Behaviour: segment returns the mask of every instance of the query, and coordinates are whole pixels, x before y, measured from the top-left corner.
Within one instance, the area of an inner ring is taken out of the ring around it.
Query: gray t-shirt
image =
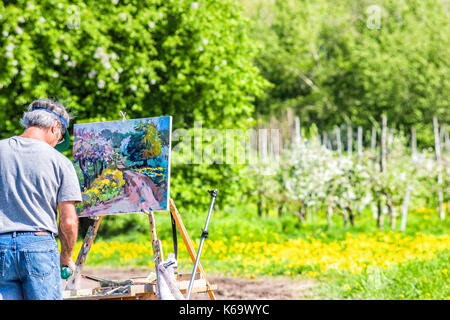
[[[69,159],[45,142],[35,139],[16,136],[0,141],[0,234],[15,231],[48,231],[58,235],[57,220],[57,203],[65,201],[81,201],[81,191],[75,169]]]

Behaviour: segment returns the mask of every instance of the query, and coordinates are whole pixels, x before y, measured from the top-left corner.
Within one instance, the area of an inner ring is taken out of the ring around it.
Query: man
[[[62,299],[60,267],[65,264],[74,271],[75,267],[72,256],[78,233],[78,219],[75,208],[75,202],[81,201],[81,191],[75,170],[71,162],[60,151],[66,150],[70,145],[70,137],[68,131],[70,116],[61,104],[42,99],[31,102],[20,123],[26,128],[22,135],[0,141],[0,299]],[[55,235],[59,235],[61,246],[61,253],[59,254]],[[57,207],[59,211],[59,225],[57,228]]]

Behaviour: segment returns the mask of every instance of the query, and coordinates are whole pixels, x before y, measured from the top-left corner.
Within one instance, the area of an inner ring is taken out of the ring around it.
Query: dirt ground
[[[311,292],[311,289],[319,283],[313,280],[295,280],[287,278],[276,277],[251,279],[227,277],[218,275],[208,275],[208,279],[211,284],[217,285],[218,289],[214,291],[217,300],[298,300],[305,299],[305,295]],[[82,274],[95,276],[112,280],[124,280],[136,277],[147,277],[153,270],[149,269],[133,268],[128,269],[112,268],[89,268],[87,267],[83,269]],[[80,288],[93,288],[98,287],[98,283],[94,281],[82,278],[80,284]],[[191,299],[196,300],[209,300],[208,293],[191,293]]]

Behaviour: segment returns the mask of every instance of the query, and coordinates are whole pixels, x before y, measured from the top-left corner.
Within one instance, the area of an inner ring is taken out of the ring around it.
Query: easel
[[[100,296],[90,296],[91,299],[134,299],[155,299],[159,295],[158,290],[158,268],[160,263],[164,260],[161,242],[157,237],[156,230],[156,226],[153,212],[145,212],[148,214],[151,234],[152,244],[157,280],[156,286],[149,283],[141,283],[139,289],[130,289],[127,295],[123,296],[118,295]],[[85,263],[88,254],[97,233],[102,217],[94,217],[94,223],[89,227],[78,255],[76,262],[76,269],[73,276],[68,280],[65,290],[76,294],[80,292],[78,283],[80,279],[82,269]],[[192,262],[195,263],[196,257],[196,252],[178,211],[172,198],[169,199],[170,212],[182,237],[184,243],[187,249]],[[195,287],[193,292],[207,292],[211,300],[216,300],[213,290],[217,289],[215,285],[211,285],[206,278],[206,274],[200,262],[197,265],[197,273],[196,280],[199,285]],[[186,291],[186,276],[180,275],[177,278],[178,286],[181,292]],[[89,299],[89,296],[85,298]]]

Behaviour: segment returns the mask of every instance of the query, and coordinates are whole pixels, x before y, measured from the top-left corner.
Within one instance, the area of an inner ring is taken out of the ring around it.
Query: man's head
[[[40,99],[34,101],[30,104],[21,121],[19,122],[27,129],[38,129],[42,132],[44,140],[61,152],[67,150],[70,145],[70,137],[68,132],[68,128],[70,117],[64,106],[62,104],[46,99]]]

